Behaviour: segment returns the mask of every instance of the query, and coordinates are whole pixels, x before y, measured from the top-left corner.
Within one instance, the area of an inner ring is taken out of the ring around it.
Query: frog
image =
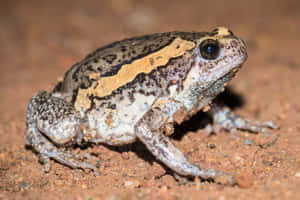
[[[189,161],[184,155],[172,142],[169,136],[173,134],[175,125],[184,122],[200,111],[209,107],[207,112],[213,117],[213,124],[206,127],[208,132],[218,131],[222,129],[231,132],[241,130],[256,133],[265,132],[269,129],[279,129],[273,121],[255,122],[234,113],[227,106],[220,106],[213,101],[217,95],[222,92],[231,79],[235,76],[247,59],[247,50],[245,42],[241,38],[234,35],[232,31],[224,27],[218,27],[211,31],[205,32],[183,32],[177,31],[145,35],[118,41],[100,48],[88,55],[81,61],[73,65],[65,74],[63,79],[50,91],[39,91],[31,98],[27,108],[25,142],[39,157],[41,163],[45,165],[45,172],[49,172],[51,167],[50,159],[74,169],[85,169],[93,171],[95,175],[99,175],[97,167],[86,160],[90,160],[92,155],[82,155],[73,151],[75,147],[93,144],[102,144],[114,146],[125,145],[139,140],[159,162],[178,175],[213,180],[222,184],[235,184],[234,174],[212,169],[205,169]]]

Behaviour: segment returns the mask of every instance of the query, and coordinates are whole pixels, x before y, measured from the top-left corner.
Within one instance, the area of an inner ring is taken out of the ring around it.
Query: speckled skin
[[[184,156],[170,141],[166,135],[172,134],[174,123],[181,123],[210,103],[224,88],[226,84],[240,68],[247,57],[245,44],[241,39],[235,36],[227,28],[218,28],[211,32],[198,33],[176,32],[149,35],[125,40],[100,48],[72,67],[65,75],[64,80],[57,85],[52,92],[41,91],[33,96],[28,106],[27,119],[26,144],[31,146],[35,149],[46,166],[46,172],[50,169],[49,157],[73,168],[91,168],[97,175],[97,169],[91,164],[81,161],[79,156],[65,149],[71,149],[74,144],[81,145],[87,143],[104,143],[112,145],[120,145],[129,143],[138,139],[143,142],[152,154],[170,168],[180,175],[197,176],[204,178],[212,178],[218,182],[219,178],[223,184],[225,175],[228,184],[234,184],[233,176],[212,169],[206,170],[190,163]],[[276,128],[276,124],[268,123],[260,123],[252,124],[250,121],[226,111],[222,108],[215,106],[210,111],[214,118],[215,124],[206,130],[215,131],[217,127],[231,131],[237,128],[258,132],[265,131],[265,127]],[[217,41],[220,49],[216,58],[207,60],[200,52],[199,45],[204,41],[210,39]]]

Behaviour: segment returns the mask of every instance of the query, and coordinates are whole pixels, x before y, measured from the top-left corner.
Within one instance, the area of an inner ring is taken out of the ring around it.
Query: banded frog
[[[121,145],[140,140],[155,157],[179,175],[211,178],[217,181],[226,179],[227,183],[234,184],[234,176],[229,174],[211,169],[203,169],[189,162],[180,150],[175,147],[167,136],[173,133],[173,124],[179,124],[186,120],[212,102],[239,70],[247,57],[246,46],[242,39],[236,36],[227,28],[221,27],[209,32],[171,32],[148,35],[119,41],[98,49],[73,66],[66,73],[63,80],[50,92],[40,91],[33,96],[28,106],[26,122],[26,144],[31,146],[39,155],[45,166],[46,171],[50,170],[50,158],[73,168],[90,168],[97,174],[96,166],[81,160],[80,156],[69,151],[75,144],[80,145],[88,143],[103,143],[111,145]],[[209,111],[215,122],[208,129],[212,131],[221,128],[231,131],[241,129],[256,132],[264,132],[268,128],[278,128],[273,122],[259,123],[254,123],[231,112],[228,108],[218,106],[214,104]]]

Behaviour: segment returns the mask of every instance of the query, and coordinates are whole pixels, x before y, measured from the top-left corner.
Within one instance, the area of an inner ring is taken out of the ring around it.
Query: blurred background
[[[250,1],[230,0],[189,0],[185,1],[179,0],[166,1],[156,0],[100,0],[96,1],[56,0],[39,1],[35,0],[2,0],[0,8],[0,60],[1,73],[0,86],[2,91],[0,98],[2,102],[0,109],[6,111],[11,101],[7,94],[15,100],[23,100],[20,93],[27,97],[34,91],[44,88],[51,79],[55,82],[54,78],[64,73],[71,65],[80,60],[86,55],[100,46],[125,38],[144,34],[177,30],[186,31],[208,31],[218,26],[227,26],[237,35],[245,39],[248,44],[250,54],[249,60],[253,59],[256,54],[265,54],[260,58],[273,60],[282,59],[295,65],[299,65],[298,52],[295,46],[299,46],[300,8],[298,0],[254,0]],[[27,101],[23,101],[22,109]]]
[[[16,152],[23,149],[24,142],[25,118],[26,108],[30,97],[37,91],[52,88],[57,80],[62,78],[64,73],[74,64],[99,47],[118,40],[139,35],[160,32],[175,31],[209,31],[218,26],[225,26],[231,29],[235,35],[243,38],[248,46],[248,60],[238,76],[232,81],[233,90],[242,95],[246,102],[241,112],[247,113],[256,118],[279,120],[287,142],[286,146],[291,148],[293,153],[299,152],[299,137],[300,123],[299,119],[300,105],[299,89],[300,63],[299,49],[300,43],[299,37],[300,29],[300,2],[296,0],[253,0],[249,1],[233,0],[174,0],[170,1],[154,0],[91,0],[87,1],[67,0],[0,0],[0,120],[1,126],[0,133],[1,141],[0,146],[10,147],[17,144]],[[300,179],[296,179],[289,184],[290,179],[283,188],[290,188],[280,192],[279,197],[285,198],[297,192],[296,185]],[[300,169],[299,160],[294,164],[290,165],[293,170],[283,171],[282,174],[293,173]],[[274,186],[273,190],[269,191],[269,198],[279,188]],[[41,167],[34,159],[32,167]],[[247,197],[245,192],[238,197]],[[286,179],[282,176],[281,182]],[[264,192],[264,187],[259,189]],[[274,171],[273,175],[279,172]]]

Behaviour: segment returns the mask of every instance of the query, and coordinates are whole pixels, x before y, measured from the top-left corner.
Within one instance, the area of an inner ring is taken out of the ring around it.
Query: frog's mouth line
[[[234,76],[235,78],[236,73],[240,70],[243,64],[243,63],[240,64],[235,66],[235,67],[221,75],[219,78],[209,84],[208,87],[203,91],[206,92],[210,91],[209,93],[211,93],[211,91],[214,91],[213,93],[217,94],[221,92],[225,88],[226,84],[224,83],[228,83]]]
[[[237,59],[233,64],[221,67],[218,68],[218,69],[211,71],[207,78],[210,79],[208,82],[212,82],[208,85],[212,85],[214,84],[221,79],[222,79],[227,76],[227,74],[233,73],[234,76],[241,68],[245,60],[241,59]]]

